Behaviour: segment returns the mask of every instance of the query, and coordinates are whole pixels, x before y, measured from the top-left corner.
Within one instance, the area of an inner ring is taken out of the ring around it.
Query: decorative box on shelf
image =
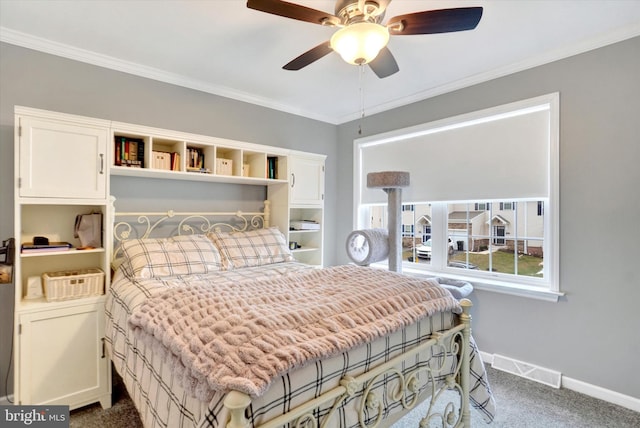
[[[50,302],[82,298],[104,294],[104,279],[105,275],[102,270],[95,268],[68,271],[52,272],[46,272],[42,275],[46,300]]]
[[[233,175],[233,169],[232,167],[233,163],[232,159],[218,158],[216,160],[216,174],[221,175]]]

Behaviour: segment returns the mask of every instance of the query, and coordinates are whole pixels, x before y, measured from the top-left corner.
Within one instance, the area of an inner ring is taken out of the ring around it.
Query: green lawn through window
[[[543,259],[540,257],[518,254],[518,275],[525,276],[542,277],[542,265]],[[498,272],[510,274],[515,274],[514,253],[507,251],[496,251],[492,253],[492,268],[494,272]],[[468,262],[477,266],[479,270],[485,271],[489,270],[489,253],[469,253],[469,257]],[[452,255],[450,260],[467,263],[466,254],[461,251]],[[409,260],[412,255],[410,251],[403,251],[403,260]],[[429,263],[429,259],[421,259],[417,258],[417,263]]]

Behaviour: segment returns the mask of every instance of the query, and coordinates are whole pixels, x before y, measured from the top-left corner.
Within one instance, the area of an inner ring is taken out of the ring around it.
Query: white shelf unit
[[[294,257],[300,262],[312,265],[321,266],[323,259],[322,255],[323,245],[323,237],[322,210],[315,208],[291,208],[291,221],[300,220],[310,220],[319,224],[320,228],[316,230],[289,230],[289,242],[295,242],[299,248],[292,250]]]
[[[285,187],[268,186],[268,197],[272,202],[272,215],[274,219],[274,224],[284,231],[290,244],[295,242],[300,247],[291,251],[297,261],[319,267],[323,267],[324,259],[323,255],[324,249],[324,167],[326,156],[299,152],[291,152],[287,159],[287,168],[289,179],[289,185]],[[291,221],[309,220],[319,224],[319,230],[291,230]]]
[[[274,183],[288,183],[286,164],[287,155],[286,151],[267,146],[161,129],[114,122],[112,125],[110,174],[119,175],[182,180],[206,181],[255,185],[268,185]],[[143,142],[144,148],[143,162],[140,167],[118,165],[119,156],[118,147],[122,138]],[[162,152],[179,155],[179,161],[172,163],[173,169],[164,169],[154,168],[152,156],[153,152]],[[269,174],[269,158],[276,159],[277,168],[273,174]],[[192,164],[192,155],[199,161]]]
[[[74,227],[76,215],[100,211],[103,215],[103,219],[107,219],[106,204],[95,204],[87,205],[85,201],[71,201],[64,204],[57,200],[24,201],[17,207],[21,226],[20,235],[16,235],[16,239],[22,242],[31,242],[34,236],[45,236],[51,241],[70,242],[74,247],[67,251],[35,253],[22,253],[17,248],[16,286],[20,286],[16,308],[20,308],[26,303],[22,297],[26,295],[28,277],[39,277],[45,272],[85,269],[97,267],[104,271],[108,265],[107,260],[108,256],[103,243],[103,247],[89,250],[76,250],[80,245],[80,241],[74,237]]]
[[[22,242],[31,242],[35,236],[45,236],[51,241],[70,242],[75,249],[81,242],[73,236],[76,215],[99,212],[107,217],[108,173],[109,169],[107,149],[109,134],[109,121],[69,115],[22,107],[15,107],[15,198],[14,202],[16,250],[14,270],[15,297],[14,348],[14,396],[17,404],[47,405],[62,404],[74,408],[99,401],[105,408],[111,406],[111,366],[102,351],[104,340],[104,295],[64,301],[47,301],[45,297],[25,299],[30,277],[37,285],[43,273],[93,268],[100,268],[105,274],[105,282],[109,282],[108,253],[104,248],[41,253],[21,253],[20,246]],[[103,233],[103,246],[106,241]]]

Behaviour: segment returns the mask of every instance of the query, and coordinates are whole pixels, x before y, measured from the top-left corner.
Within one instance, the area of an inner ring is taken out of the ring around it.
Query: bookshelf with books
[[[212,174],[213,172],[213,159],[215,159],[215,151],[213,146],[187,144],[186,165],[186,171],[191,173]]]
[[[267,171],[267,178],[274,179],[278,177],[278,157],[274,156],[267,156],[267,165],[266,163]]]
[[[283,184],[288,182],[286,167],[287,150],[256,144],[142,126],[112,122],[113,144],[113,158],[110,169],[110,174],[158,178],[265,185],[275,182]],[[122,153],[127,153],[123,148],[123,141],[137,146],[136,159],[141,161],[139,165],[123,162]]]
[[[152,152],[151,150],[152,163],[151,168],[169,171],[183,171],[182,162],[182,153],[184,152],[185,142],[183,141],[177,141],[160,137],[151,137]]]
[[[141,138],[133,138],[125,136],[115,137],[114,146],[114,164],[118,166],[128,167],[145,168],[145,140]]]

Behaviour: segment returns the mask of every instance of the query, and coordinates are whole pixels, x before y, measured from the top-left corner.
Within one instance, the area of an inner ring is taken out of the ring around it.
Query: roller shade
[[[551,127],[551,104],[548,95],[543,103],[539,98],[534,106],[530,101],[516,109],[511,105],[437,122],[356,141],[356,178],[359,182],[360,203],[386,203],[387,195],[379,189],[366,189],[366,177],[369,172],[388,171],[409,171],[411,185],[403,190],[403,202],[425,202],[535,198],[549,197]]]

